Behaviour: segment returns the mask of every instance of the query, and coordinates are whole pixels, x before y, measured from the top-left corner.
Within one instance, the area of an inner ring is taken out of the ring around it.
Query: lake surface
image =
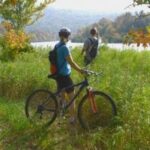
[[[106,44],[108,47],[118,49],[118,50],[133,49],[139,51],[143,50],[147,49],[145,50],[150,50],[150,46],[146,48],[145,49],[142,45],[138,47],[137,46],[136,44],[132,44],[129,46],[125,45],[121,43],[110,43]],[[52,42],[36,42],[30,43],[35,47],[42,47],[40,48],[54,47],[54,45],[59,41],[54,41]],[[83,47],[83,43],[76,43],[68,42],[68,46],[71,48],[79,47]],[[105,44],[103,43],[101,43],[100,46]]]

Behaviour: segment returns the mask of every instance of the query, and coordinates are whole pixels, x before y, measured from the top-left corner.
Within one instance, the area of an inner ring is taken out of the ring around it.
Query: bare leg
[[[75,102],[73,102],[69,109],[70,109],[70,115],[73,117],[75,117]],[[70,93],[67,93],[68,98],[67,101],[68,99],[71,100],[74,96],[74,91]]]
[[[76,117],[75,113],[76,115],[75,108],[75,102],[73,102],[69,109],[70,109],[70,117],[69,121],[71,124],[75,124],[76,122]],[[74,97],[74,91],[72,92],[67,94],[70,100]]]
[[[70,116],[69,114],[70,118],[70,122],[73,123],[75,120],[75,113],[76,115],[75,108],[75,102],[73,102],[69,109]],[[67,101],[71,100],[74,96],[74,91],[70,93],[62,92],[61,95],[62,99]]]

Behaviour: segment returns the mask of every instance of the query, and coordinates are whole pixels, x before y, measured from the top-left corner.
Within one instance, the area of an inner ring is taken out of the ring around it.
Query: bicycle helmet
[[[68,28],[62,28],[61,30],[60,28],[59,35],[61,37],[65,37],[66,38],[71,35],[71,30]]]

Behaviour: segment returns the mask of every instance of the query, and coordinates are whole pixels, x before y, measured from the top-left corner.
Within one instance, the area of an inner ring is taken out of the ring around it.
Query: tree
[[[0,35],[0,54],[1,52],[0,59],[3,60],[11,60],[15,59],[18,54],[22,52],[28,52],[32,50],[32,47],[29,42],[29,37],[25,32],[24,30],[26,26],[32,24],[38,19],[42,16],[42,12],[47,5],[55,1],[53,0],[6,0],[0,0],[0,17],[1,17],[3,21],[2,24],[5,30],[6,31],[2,34],[4,35]]]
[[[143,47],[147,47],[149,45],[150,41],[150,28],[149,24],[147,27],[147,22],[149,22],[149,19],[145,19],[145,17],[150,16],[150,13],[146,14],[145,15],[144,11],[141,11],[141,13],[136,15],[138,19],[136,20],[136,24],[138,28],[136,30],[134,29],[135,30],[132,29],[128,32],[124,39],[124,43],[131,45],[129,44],[133,43],[137,43],[137,46],[140,46],[141,43],[143,45]],[[133,0],[133,6],[142,5],[147,5],[149,9],[150,7],[150,0]],[[143,26],[145,28],[140,28]],[[141,23],[142,21],[142,25]]]
[[[133,4],[134,6],[139,5],[147,5],[150,9],[150,0],[133,0]]]
[[[72,41],[77,42],[82,42],[89,36],[89,32],[92,27],[97,27],[103,42],[114,43],[119,43],[124,41],[124,38],[128,38],[129,37],[125,35],[132,30],[130,29],[137,31],[135,30],[142,29],[146,34],[147,30],[148,25],[149,27],[150,20],[150,16],[144,17],[142,16],[147,15],[142,11],[138,13],[137,13],[134,15],[130,13],[126,13],[119,16],[114,20],[113,21],[108,19],[103,18],[96,23],[93,24],[89,26],[82,28],[78,31],[76,35],[73,36]],[[147,40],[150,38],[146,38]],[[129,39],[131,39],[130,37]],[[140,40],[141,42],[141,39]],[[149,42],[150,44],[150,41]]]
[[[144,4],[150,4],[150,0],[133,0],[134,3],[139,5]]]
[[[32,47],[29,43],[29,38],[30,40],[29,36],[23,31],[21,30],[15,31],[12,25],[12,24],[6,21],[2,23],[3,26],[5,30],[1,36],[0,34],[0,60],[6,61],[13,60],[15,59],[17,55],[23,52],[28,52],[32,51]]]
[[[149,46],[150,38],[150,29],[148,26],[146,29],[146,32],[145,29],[130,30],[127,35],[126,35],[124,40],[124,44],[126,44],[130,45],[132,43],[136,43],[138,47],[139,46],[140,46],[141,43],[144,48],[148,46]]]
[[[55,1],[56,0],[39,0],[42,2],[40,2],[36,0],[0,0],[0,17],[4,20],[10,22],[15,30],[18,31],[23,29],[28,25],[32,24],[38,19],[42,16],[42,12],[45,7],[49,4]]]

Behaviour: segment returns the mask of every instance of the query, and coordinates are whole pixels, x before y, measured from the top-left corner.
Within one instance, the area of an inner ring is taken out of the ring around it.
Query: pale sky
[[[126,9],[125,8],[132,4],[133,0],[55,0],[57,1],[50,5],[51,6],[55,8],[64,9],[79,10],[83,10],[96,11],[109,13],[110,12],[124,12],[129,11],[133,12],[143,10],[148,11],[148,10],[150,11],[146,6],[140,6],[135,8],[131,7],[130,7]]]

